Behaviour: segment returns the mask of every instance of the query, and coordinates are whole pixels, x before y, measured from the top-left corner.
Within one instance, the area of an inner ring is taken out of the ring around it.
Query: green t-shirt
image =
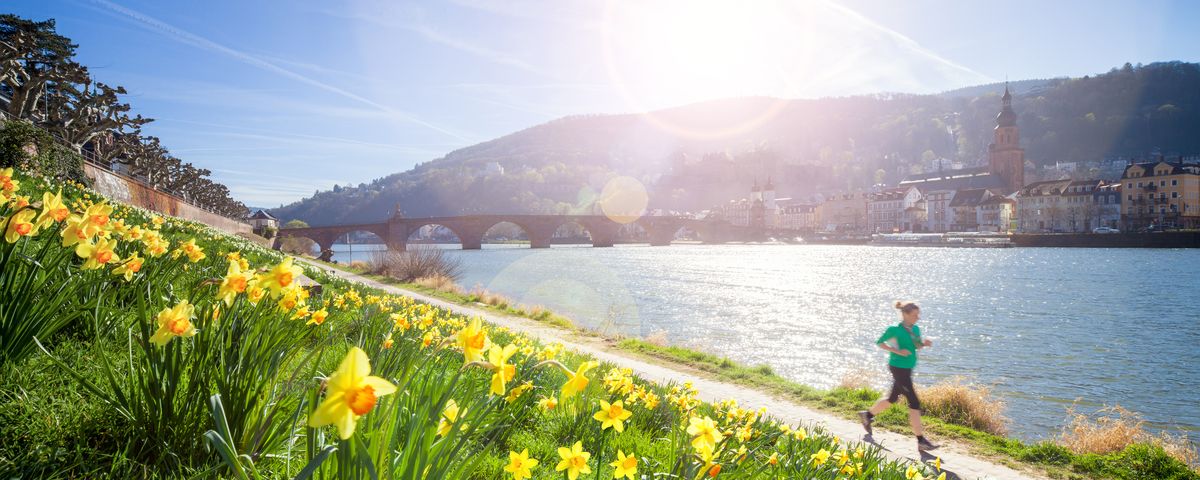
[[[905,349],[911,352],[907,357],[889,352],[889,365],[899,368],[913,369],[917,363],[917,346],[921,341],[921,335],[920,328],[914,324],[912,328],[912,335],[900,324],[892,326],[888,327],[876,343],[880,344],[894,339],[896,348],[901,349]]]

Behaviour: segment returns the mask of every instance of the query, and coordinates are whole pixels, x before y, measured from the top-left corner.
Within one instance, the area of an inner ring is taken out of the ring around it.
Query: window
[[[1137,186],[1138,188],[1142,188],[1143,186],[1143,182],[1137,182]]]
[[[1162,186],[1165,187],[1166,185],[1166,180],[1160,180],[1160,185],[1158,186]]]
[[[1179,196],[1178,192],[1171,192],[1171,198],[1179,198]]]

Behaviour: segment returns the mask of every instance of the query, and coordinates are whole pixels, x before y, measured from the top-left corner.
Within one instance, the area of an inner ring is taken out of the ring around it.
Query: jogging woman
[[[938,448],[924,437],[921,419],[921,406],[914,387],[912,377],[913,370],[917,363],[917,351],[922,348],[931,347],[932,341],[922,338],[920,329],[916,324],[920,317],[920,308],[913,302],[897,302],[894,307],[901,312],[902,321],[898,324],[888,327],[876,343],[879,348],[889,352],[889,370],[893,378],[893,385],[888,396],[878,401],[868,410],[858,412],[867,434],[872,434],[872,423],[875,416],[897,402],[900,396],[904,396],[908,404],[910,425],[917,439],[918,450],[922,451]]]

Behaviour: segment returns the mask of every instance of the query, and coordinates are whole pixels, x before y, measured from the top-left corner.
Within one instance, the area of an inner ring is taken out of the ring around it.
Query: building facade
[[[1093,195],[1093,203],[1096,207],[1097,211],[1097,226],[1117,229],[1121,229],[1121,223],[1122,183],[1117,183],[1099,184]]]
[[[868,194],[864,192],[853,192],[828,195],[823,202],[815,208],[815,220],[819,230],[830,232],[860,233],[867,230],[867,214]]]
[[[1129,165],[1122,176],[1122,230],[1134,230],[1155,226],[1163,227],[1200,228],[1200,164],[1176,162],[1158,161],[1159,162],[1138,163]]]
[[[1066,211],[1065,206],[1062,202],[1062,194],[1070,184],[1071,180],[1055,180],[1051,181],[1035,182],[1025,186],[1017,194],[1018,231],[1025,233],[1061,233],[1066,231],[1064,225]]]
[[[1103,183],[1097,180],[1080,180],[1070,182],[1062,194],[1062,204],[1065,209],[1065,214],[1063,230],[1070,233],[1082,233],[1091,232],[1093,228],[1099,226],[1099,210],[1094,201],[1095,190]]]
[[[870,196],[867,203],[867,227],[869,232],[876,233],[884,233],[914,231],[921,231],[923,222],[917,223],[919,217],[914,215],[913,209],[918,208],[924,209],[925,205],[917,188],[909,186],[887,189]]]
[[[1016,200],[1010,196],[998,195],[993,195],[980,202],[976,209],[976,232],[1011,233],[1015,227]]]

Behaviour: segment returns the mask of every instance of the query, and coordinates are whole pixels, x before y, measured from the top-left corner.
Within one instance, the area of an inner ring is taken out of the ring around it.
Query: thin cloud
[[[846,7],[831,0],[820,0],[824,5],[833,10],[844,15],[857,23],[882,33],[898,41],[900,46],[950,68],[969,74],[982,81],[991,82],[996,81],[988,76],[971,68],[948,59],[924,47],[911,38],[897,31],[878,23],[850,8]]]
[[[441,127],[417,118],[410,114],[397,110],[341,88],[319,81],[238,50],[228,47],[141,13],[105,0],[90,0],[147,28],[177,41],[205,50],[225,55],[247,64],[358,102],[419,125],[466,142],[472,140],[445,128]]]
[[[547,77],[549,73],[535,66],[504,52],[480,46],[445,34],[433,29],[426,25],[409,25],[401,27],[419,34],[427,40],[500,64],[509,66]]]

